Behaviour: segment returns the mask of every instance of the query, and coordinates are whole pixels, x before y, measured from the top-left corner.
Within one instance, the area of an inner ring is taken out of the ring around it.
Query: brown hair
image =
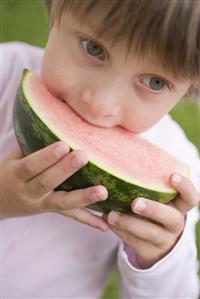
[[[95,26],[94,31],[95,37],[104,37],[109,38],[112,43],[123,43],[128,51],[133,47],[136,52],[142,56],[150,53],[165,69],[178,78],[188,79],[194,82],[193,90],[199,93],[200,89],[200,0],[45,0],[49,13],[49,21],[51,26],[55,23],[60,24],[63,16],[66,11],[70,11],[75,18],[81,22],[89,23],[91,18],[95,19]]]

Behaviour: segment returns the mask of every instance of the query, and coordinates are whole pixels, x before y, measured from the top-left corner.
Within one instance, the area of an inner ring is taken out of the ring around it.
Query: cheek
[[[168,111],[167,107],[159,107],[159,105],[155,105],[154,107],[149,107],[149,105],[138,105],[138,106],[131,109],[129,108],[124,116],[124,121],[123,126],[127,129],[132,131],[135,133],[141,133],[146,130],[150,128],[156,124]]]
[[[46,86],[47,86],[48,90],[55,96],[59,98],[66,98],[67,96],[71,97],[78,93],[77,82],[76,78],[71,75],[73,72],[70,73],[70,69],[68,67],[67,71],[63,70],[63,67],[60,67],[59,64],[53,63],[52,64],[48,57],[44,59],[42,67],[42,72],[41,74]]]
[[[141,133],[149,128],[154,125],[155,121],[151,119],[147,119],[136,117],[134,119],[132,118],[129,122],[125,122],[125,128],[135,133]]]
[[[61,86],[61,75],[59,75],[59,69],[55,63],[53,56],[50,51],[47,50],[44,56],[42,66],[42,70],[41,74],[46,86],[51,93],[57,97],[59,96],[59,92],[58,92]],[[53,62],[52,60],[53,58]]]

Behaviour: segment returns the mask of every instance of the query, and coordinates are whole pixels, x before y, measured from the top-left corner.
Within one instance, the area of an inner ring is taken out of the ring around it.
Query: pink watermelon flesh
[[[188,177],[188,167],[173,156],[141,137],[120,127],[108,128],[102,128],[91,125],[78,116],[67,104],[50,94],[40,77],[31,73],[26,79],[26,90],[24,91],[31,107],[36,113],[46,124],[54,134],[67,143],[73,150],[80,149],[85,150],[90,161],[105,171],[118,177],[130,183],[147,188],[164,192],[174,191],[169,184],[168,179],[171,174],[176,172]]]

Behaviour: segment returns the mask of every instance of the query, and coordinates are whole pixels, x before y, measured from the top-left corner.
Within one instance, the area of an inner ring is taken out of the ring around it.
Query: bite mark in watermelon
[[[41,78],[27,70],[24,70],[20,85],[17,93],[14,108],[13,118],[16,137],[20,147],[25,155],[30,154],[56,141],[61,140],[65,142],[69,145],[71,150],[82,149],[87,153],[89,160],[88,164],[82,168],[59,186],[55,189],[69,191],[89,187],[95,185],[104,185],[108,190],[109,197],[106,201],[93,204],[88,207],[103,212],[108,212],[114,210],[129,213],[131,201],[137,197],[145,197],[163,203],[167,203],[175,197],[177,193],[169,184],[168,180],[171,173],[176,172],[188,177],[188,167],[173,156],[141,137],[120,127],[108,128],[95,127],[89,124],[81,118],[64,102],[50,94]]]

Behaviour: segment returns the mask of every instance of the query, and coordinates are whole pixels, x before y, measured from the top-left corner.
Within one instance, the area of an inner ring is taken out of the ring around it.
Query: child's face
[[[68,16],[58,30],[54,25],[50,34],[43,61],[42,74],[47,86],[52,93],[65,101],[83,118],[90,123],[96,125],[104,127],[112,127],[118,125],[136,133],[140,133],[152,126],[174,106],[187,91],[191,83],[188,81],[178,81],[149,59],[149,57],[141,61],[132,52],[127,56],[125,50],[117,46],[112,47],[108,40],[90,41],[92,32],[89,26],[81,26],[73,18]]]

